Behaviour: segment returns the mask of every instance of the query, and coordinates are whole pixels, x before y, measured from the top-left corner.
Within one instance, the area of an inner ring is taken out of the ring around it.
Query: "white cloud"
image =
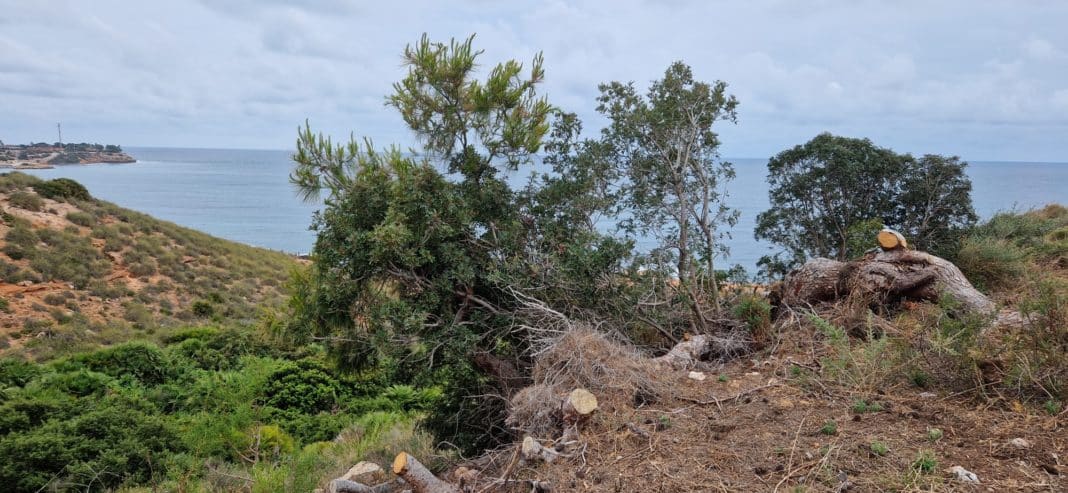
[[[358,2],[354,0],[189,0],[163,3],[102,0],[97,2],[0,0],[0,104],[6,114],[0,121],[0,137],[6,141],[41,140],[57,121],[85,131],[84,140],[110,140],[125,144],[283,148],[292,145],[295,127],[308,117],[316,127],[335,135],[368,134],[381,143],[412,141],[398,117],[381,103],[392,82],[403,76],[400,51],[424,32],[441,41],[477,32],[476,45],[485,50],[485,65],[510,57],[525,61],[544,50],[548,75],[544,90],[555,104],[581,114],[592,132],[603,122],[594,110],[598,82],[633,79],[642,88],[678,58],[692,65],[698,78],[726,80],[741,102],[739,126],[722,128],[725,155],[767,156],[825,130],[870,138],[906,151],[955,152],[978,158],[1068,160],[1068,146],[1061,137],[1068,127],[1068,97],[1063,81],[1068,79],[1068,35],[1057,20],[1068,18],[1068,4],[1036,3],[1023,7],[996,2],[810,2],[776,0],[730,3],[675,0],[464,2]]]

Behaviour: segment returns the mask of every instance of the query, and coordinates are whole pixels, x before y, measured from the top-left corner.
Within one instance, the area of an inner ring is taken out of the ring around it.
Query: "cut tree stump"
[[[907,249],[908,247],[906,240],[902,234],[892,229],[885,228],[877,233],[877,241],[881,249],[888,251],[898,249]]]
[[[566,424],[575,424],[587,421],[590,415],[598,409],[598,402],[596,397],[585,389],[577,388],[572,390],[562,404],[562,409],[563,419]]]
[[[958,312],[992,317],[996,312],[995,304],[972,285],[955,265],[945,259],[923,252],[906,250],[902,238],[899,247],[868,254],[856,261],[841,262],[824,258],[812,259],[786,277],[778,290],[778,301],[783,305],[801,307],[814,303],[837,300],[855,294],[870,296],[886,301],[890,299],[905,299],[938,302],[944,294],[950,296],[958,302]],[[885,230],[879,233],[880,247],[894,242],[883,243]]]
[[[438,478],[417,460],[405,452],[401,452],[395,458],[392,468],[394,473],[404,479],[414,493],[461,493],[459,487]]]

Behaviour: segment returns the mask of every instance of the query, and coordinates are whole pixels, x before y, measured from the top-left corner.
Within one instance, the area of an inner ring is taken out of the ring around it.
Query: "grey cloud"
[[[1016,4],[962,0],[942,2],[801,2],[774,0],[733,3],[693,1],[492,1],[383,3],[336,0],[190,0],[162,3],[103,0],[93,3],[47,0],[6,4],[0,43],[0,99],[12,118],[0,118],[0,139],[16,141],[38,140],[59,118],[73,127],[115,136],[125,145],[148,144],[279,148],[292,145],[295,127],[308,118],[318,128],[338,136],[368,134],[381,144],[413,142],[397,116],[381,102],[402,74],[400,51],[426,31],[435,39],[462,38],[477,31],[476,46],[485,50],[483,66],[511,57],[526,63],[540,50],[545,54],[547,77],[543,90],[555,104],[581,114],[591,134],[604,122],[594,110],[598,82],[633,79],[642,88],[675,59],[691,63],[699,79],[724,79],[741,101],[740,125],[721,128],[726,155],[767,156],[825,130],[864,136],[908,151],[957,152],[975,158],[1068,160],[1063,134],[1068,125],[1068,38],[1058,20],[1068,18],[1068,3]]]

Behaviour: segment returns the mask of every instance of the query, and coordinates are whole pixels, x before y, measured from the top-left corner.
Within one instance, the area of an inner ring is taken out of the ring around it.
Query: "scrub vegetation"
[[[898,154],[867,141],[824,134],[768,160],[772,208],[759,216],[756,234],[783,249],[762,262],[764,284],[724,262],[723,241],[739,218],[730,205],[731,165],[719,156],[718,126],[735,123],[738,104],[723,81],[700,82],[687,64],[675,62],[647,86],[620,81],[601,84],[596,102],[607,126],[589,135],[576,115],[555,106],[538,92],[546,76],[541,57],[484,66],[472,38],[441,43],[423,37],[403,51],[405,75],[386,99],[420,143],[412,152],[358,138],[339,143],[305,125],[299,130],[292,180],[302,195],[325,200],[312,225],[318,236],[309,262],[221,240],[94,199],[77,182],[0,175],[1,237],[0,482],[13,491],[308,491],[326,487],[359,460],[388,465],[399,451],[429,467],[430,473],[474,491],[630,491],[638,481],[670,491],[911,491],[960,487],[946,467],[964,466],[992,489],[1063,489],[1068,362],[1068,210],[1060,206],[999,214],[977,225],[964,161],[950,156]],[[843,281],[878,258],[914,258],[902,268],[914,283],[880,290]],[[913,274],[949,260],[986,310],[975,310],[943,289],[938,297],[920,293],[934,279]],[[790,303],[800,266],[845,265],[830,295]],[[578,388],[597,401],[597,412],[577,417],[560,404]],[[876,233],[887,227],[898,229],[923,256],[903,245],[877,249]],[[519,172],[532,176],[525,187],[511,188],[504,175]],[[639,236],[657,240],[649,252],[634,248]],[[519,460],[531,444],[538,453]]]

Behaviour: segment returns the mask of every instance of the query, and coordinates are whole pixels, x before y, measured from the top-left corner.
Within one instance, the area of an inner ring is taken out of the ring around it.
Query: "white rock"
[[[967,470],[961,466],[954,466],[947,471],[955,475],[958,480],[965,482],[980,483],[978,476],[972,472]]]
[[[374,463],[364,461],[356,464],[346,473],[338,479],[340,479],[367,484],[376,484],[381,480],[385,478],[385,472],[380,466]]]
[[[690,371],[688,375],[689,378],[698,381],[704,381],[707,377],[705,373],[697,371]]]
[[[937,394],[932,392],[921,392],[918,397],[925,399],[929,399],[937,397]]]
[[[1009,442],[1012,446],[1025,449],[1027,448],[1031,448],[1031,443],[1023,438],[1014,438]]]

